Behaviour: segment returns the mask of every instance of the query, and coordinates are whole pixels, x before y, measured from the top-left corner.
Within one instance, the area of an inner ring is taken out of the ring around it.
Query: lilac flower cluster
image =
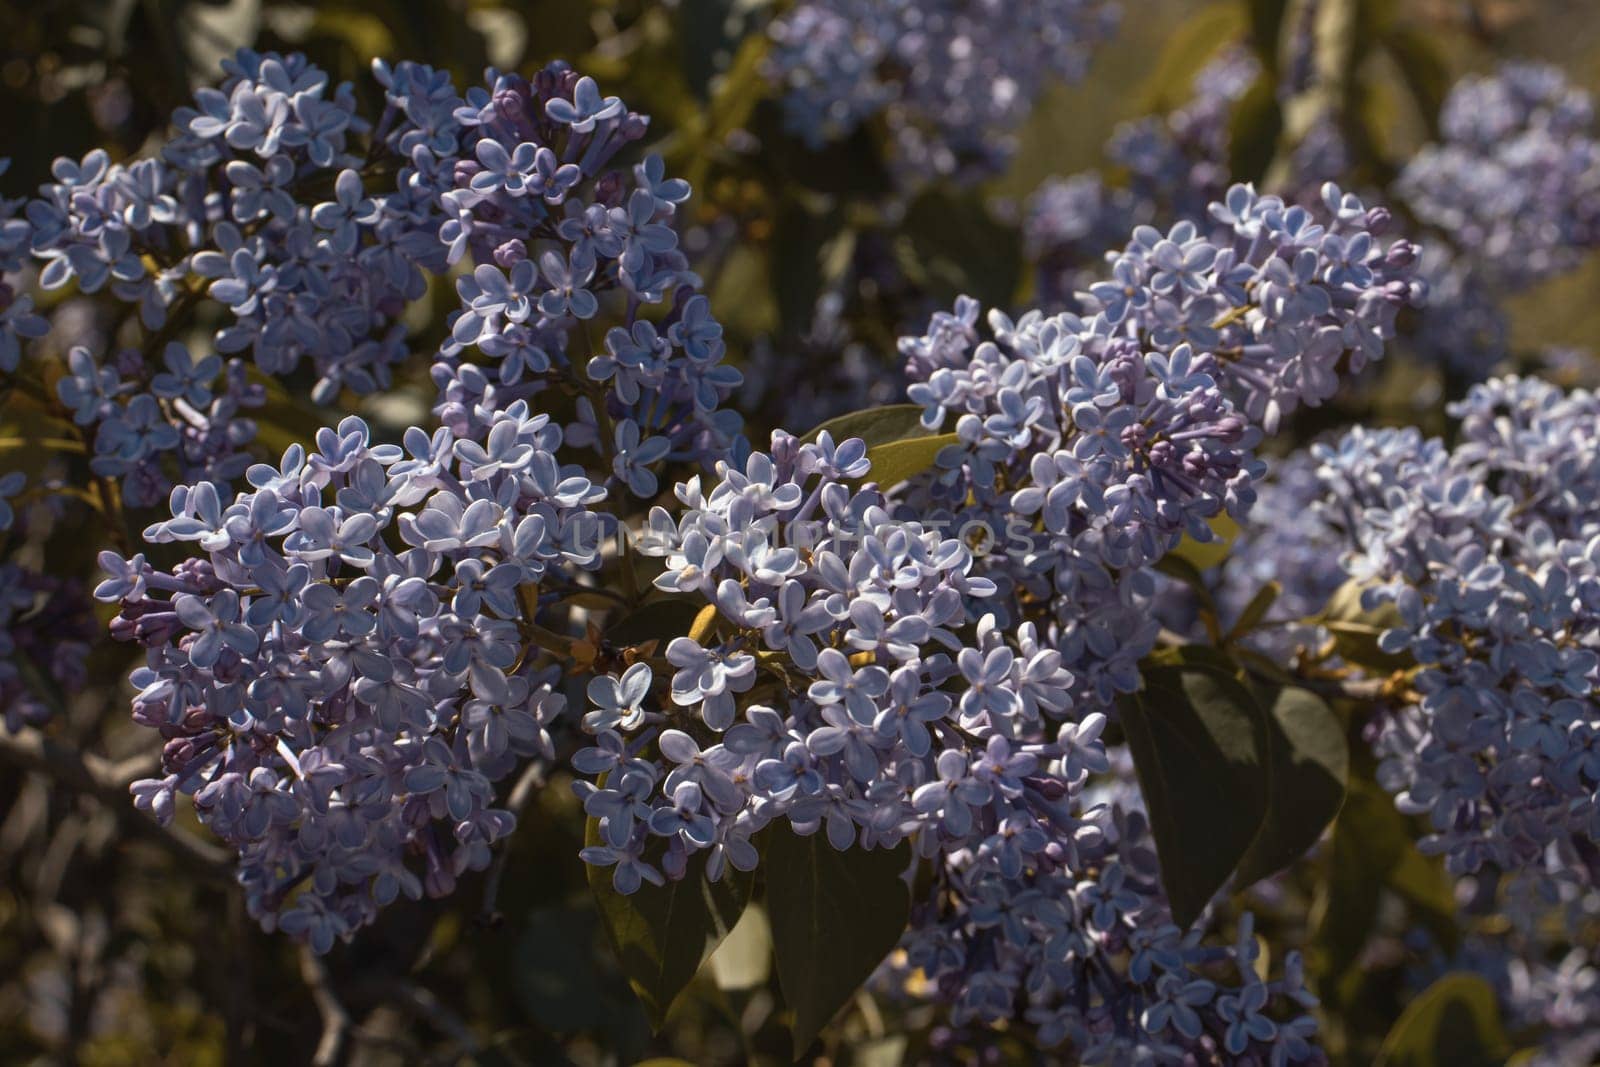
[[[1046,1045],[1072,1041],[1090,1062],[1111,1062],[1134,1049],[1164,1057],[1203,1049],[1297,1061],[1310,1057],[1310,1018],[1267,1015],[1269,1002],[1311,1004],[1292,957],[1284,979],[1265,984],[1253,970],[1254,948],[1209,949],[1171,923],[1142,816],[1092,803],[1087,783],[1108,768],[1102,711],[1072,718],[1071,677],[1029,622],[1004,631],[994,621],[995,582],[977,576],[970,547],[892,503],[870,482],[854,491],[845,482],[872,477],[861,440],[801,442],[779,431],[769,453],[753,453],[741,468],[724,463],[708,489],[697,478],[676,487],[682,513],[653,509],[641,552],[668,560],[656,587],[706,605],[711,620],[665,646],[665,666],[642,662],[590,682],[584,726],[596,743],[575,756],[577,770],[598,780],[575,786],[601,840],[583,851],[586,862],[610,867],[619,892],[684,876],[691,857],[703,853],[710,878],[759,862],[750,837],[775,819],[787,819],[800,834],[824,833],[834,849],[888,847],[909,838],[918,856],[933,860],[939,884],[915,912],[904,956],[953,1007],[956,1022],[994,1023],[1016,1017],[1020,996]],[[1232,959],[1242,978],[1232,986],[1203,977]]]
[[[1452,411],[1461,418],[1461,441],[1453,450],[1414,431],[1353,431],[1336,444],[1315,447],[1325,499],[1324,517],[1346,540],[1348,573],[1368,585],[1363,601],[1369,608],[1391,603],[1401,621],[1381,638],[1384,651],[1414,657],[1414,701],[1382,719],[1373,742],[1383,760],[1379,776],[1404,812],[1428,815],[1432,832],[1422,843],[1459,873],[1491,866],[1585,880],[1596,866],[1594,841],[1600,838],[1600,709],[1593,696],[1600,673],[1600,518],[1594,504],[1600,483],[1600,400],[1583,390],[1567,394],[1544,382],[1512,377],[1480,384]]]
[[[652,469],[669,460],[708,462],[726,452],[739,437],[741,418],[721,405],[743,381],[739,371],[725,364],[722,332],[679,245],[673,215],[690,194],[688,183],[665,175],[661,158],[653,156],[634,167],[631,181],[602,167],[620,148],[644,135],[647,119],[600,93],[594,82],[558,64],[545,69],[532,81],[491,71],[490,84],[445,108],[431,82],[402,85],[397,68],[389,91],[409,112],[449,112],[426,125],[460,143],[460,157],[452,167],[454,186],[437,197],[445,222],[436,234],[451,265],[469,253],[477,267],[456,283],[462,307],[449,318],[450,337],[433,369],[440,421],[459,438],[484,432],[500,410],[559,386],[577,399],[577,417],[564,431],[568,445],[595,450],[612,468],[606,482],[648,499],[659,487]],[[587,336],[588,327],[609,303],[620,313],[597,350]],[[666,317],[648,318],[643,309],[663,302],[671,305]],[[567,352],[575,333],[583,338],[583,357]]]
[[[1012,152],[1011,136],[1052,81],[1081,78],[1093,47],[1110,36],[1119,10],[1111,0],[1043,0],[1010,6],[998,0],[943,0],[933,3],[904,0],[808,0],[772,22],[769,76],[786,91],[783,101],[787,126],[814,144],[839,139],[880,114],[887,124],[896,171],[911,185],[939,176],[975,177],[1001,169]]]
[[[1441,142],[1424,147],[1408,162],[1395,187],[1421,223],[1447,239],[1431,242],[1427,276],[1438,296],[1419,326],[1418,343],[1427,354],[1477,379],[1487,374],[1507,357],[1507,322],[1500,299],[1573,267],[1600,239],[1600,144],[1593,136],[1593,105],[1588,93],[1570,84],[1558,68],[1532,63],[1507,63],[1491,75],[1463,78],[1448,96],[1440,116]]]
[[[1600,238],[1600,144],[1592,138],[1593,106],[1588,93],[1570,84],[1559,68],[1529,63],[1507,63],[1490,75],[1464,77],[1452,90],[1440,114],[1441,143],[1426,146],[1408,162],[1397,186],[1422,222],[1445,233],[1456,247],[1469,250],[1474,262],[1498,285],[1519,289],[1572,266],[1582,250]]]
[[[585,725],[597,742],[574,760],[580,772],[607,775],[603,788],[582,784],[585,809],[599,820],[605,844],[585,851],[588,862],[615,866],[614,883],[625,893],[662,876],[645,853],[653,838],[667,839],[660,866],[677,878],[694,852],[708,849],[711,875],[756,862],[750,836],[775,818],[786,817],[808,833],[823,824],[835,848],[892,846],[923,824],[961,837],[973,831],[973,807],[989,802],[1001,780],[1035,759],[1011,754],[1006,741],[1044,710],[1061,711],[1066,680],[1056,653],[965,648],[955,631],[977,616],[971,605],[994,593],[993,583],[970,577],[972,554],[958,539],[889,514],[882,493],[845,484],[870,473],[862,441],[804,443],[779,431],[769,453],[752,453],[741,467],[723,462],[708,490],[695,478],[676,487],[681,514],[654,507],[639,552],[667,560],[657,588],[714,606],[716,619],[705,635],[676,637],[666,646],[662,680],[647,662],[591,683]],[[963,729],[983,729],[996,738],[986,754],[967,759]],[[954,678],[977,685],[959,707],[940,687]]]
[[[500,414],[485,441],[411,430],[405,448],[374,443],[365,424],[353,416],[319,434],[315,451],[292,446],[277,466],[259,464],[246,472],[250,489],[226,501],[211,482],[172,491],[172,516],[144,532],[149,542],[194,544],[203,554],[162,573],[139,555],[127,560],[105,552],[98,598],[121,605],[111,632],[149,648],[148,663],[133,674],[135,721],[163,733],[163,777],[134,784],[137,805],[167,820],[179,794],[192,795],[201,820],[236,849],[252,915],[325,951],[337,937],[347,937],[398,896],[444,895],[462,872],[486,865],[489,845],[511,831],[513,817],[494,806],[494,783],[528,756],[554,757],[547,726],[565,705],[552,676],[526,656],[523,629],[538,608],[521,597],[521,588],[599,562],[599,516],[589,509],[605,492],[553,454],[561,445],[560,429],[516,403]]]
[[[1428,251],[1419,271],[1430,291],[1427,305],[1408,329],[1408,349],[1429,363],[1479,381],[1509,357],[1510,329],[1503,298],[1574,267],[1595,244],[1600,210],[1600,150],[1593,136],[1591,99],[1553,66],[1511,63],[1489,76],[1463,78],[1452,91],[1441,114],[1442,140],[1425,147],[1410,160],[1393,187]],[[1143,119],[1121,126],[1105,150],[1109,160],[1128,174],[1125,183],[1112,185],[1096,171],[1045,181],[1028,201],[1024,230],[1040,302],[1047,308],[1074,308],[1074,294],[1091,280],[1108,235],[1162,216],[1203,221],[1205,202],[1218,196],[1227,173],[1229,119],[1232,107],[1259,74],[1258,63],[1241,49],[1224,52],[1197,75],[1195,97],[1167,117]],[[1334,122],[1315,123],[1290,152],[1283,188],[1272,190],[1291,202],[1308,203],[1317,184],[1349,171],[1349,149]]]
[[[249,383],[240,353],[249,350],[263,374],[283,377],[308,357],[321,377],[312,395],[326,403],[346,384],[365,392],[388,384],[388,366],[407,355],[398,314],[424,287],[418,265],[399,249],[420,225],[415,198],[399,194],[368,199],[362,192],[362,160],[347,144],[348,136],[365,131],[348,84],[329,92],[327,76],[300,57],[245,52],[223,64],[229,76],[219,89],[201,89],[194,108],[180,108],[173,118],[177,132],[159,157],[114,164],[103,150],[53,164],[53,177],[6,227],[4,266],[13,270],[25,254],[46,291],[73,285],[79,294],[108,293],[137,313],[146,336],[124,348],[115,329],[105,338],[112,352],[72,348],[57,393],[77,425],[93,429],[94,473],[122,480],[123,497],[133,507],[157,504],[176,481],[235,480],[250,462],[242,448],[254,437],[254,425],[240,413],[263,402],[262,388]],[[229,320],[213,337],[216,354],[197,355],[172,339],[207,300],[227,309]],[[15,338],[0,345],[0,372],[18,369]],[[44,333],[39,321],[25,320],[13,333],[33,338]]]
[[[1206,223],[1208,204],[1224,196],[1230,182],[1229,155],[1233,109],[1262,74],[1258,60],[1244,48],[1235,46],[1225,49],[1196,74],[1190,100],[1164,116],[1150,116],[1120,124],[1104,148],[1105,157],[1126,176],[1114,184],[1097,171],[1047,179],[1029,196],[1024,209],[1024,249],[1035,270],[1036,299],[1048,310],[1074,309],[1076,292],[1096,280],[1103,265],[1102,251],[1120,241],[1134,226],[1165,219]],[[1322,180],[1338,178],[1345,169],[1323,126],[1317,126],[1295,153],[1288,190],[1273,190],[1291,202],[1315,203]]]
[[[0,197],[0,374],[12,374],[20,363],[22,344],[45,335],[50,327],[48,321],[36,312],[32,295],[18,290],[25,284],[24,271],[30,264],[28,249],[32,229],[25,217],[17,217],[25,204],[25,200]],[[9,170],[10,158],[0,158],[0,175]]]
[[[601,838],[583,853],[623,892],[681,877],[701,852],[711,878],[758,862],[750,837],[778,817],[840,849],[911,843],[939,874],[938,892],[917,910],[905,955],[966,1023],[1015,1018],[1022,997],[1045,1042],[1071,1041],[1096,1063],[1141,1050],[1158,1058],[1202,1052],[1288,1061],[1309,1058],[1311,1022],[1267,1005],[1307,1000],[1295,963],[1272,985],[1254,975],[1252,949],[1210,950],[1171,923],[1141,815],[1094,803],[1087,784],[1111,766],[1101,738],[1112,698],[1139,685],[1137,661],[1154,643],[1150,566],[1185,536],[1208,540],[1212,517],[1246,512],[1263,465],[1252,454],[1262,428],[1297,403],[1324,400],[1331,384],[1297,363],[1312,340],[1330,348],[1320,372],[1379,353],[1399,306],[1419,296],[1410,278],[1416,252],[1403,241],[1385,251],[1372,240],[1386,217],[1330,186],[1323,195],[1329,220],[1239,186],[1214,208],[1215,240],[1184,224],[1165,236],[1145,227],[1113,262],[1114,281],[1094,288],[1092,316],[989,316],[996,338],[979,343],[975,301],[935,316],[927,335],[902,341],[912,393],[932,430],[954,418],[959,443],[945,447],[933,473],[878,487],[863,442],[774,435],[770,452],[719,464],[715,483],[680,483],[677,512],[654,508],[640,552],[667,560],[657,588],[702,606],[691,634],[673,639],[663,656],[593,680],[584,725],[596,741],[573,761],[592,780],[576,786]],[[1229,989],[1207,977],[1232,958],[1245,979]]]
[[[1100,705],[1138,686],[1137,660],[1151,649],[1159,627],[1148,605],[1154,586],[1150,567],[1184,537],[1211,540],[1210,520],[1225,512],[1240,518],[1254,499],[1253,483],[1264,472],[1253,448],[1298,403],[1316,404],[1332,395],[1340,372],[1381,356],[1398,308],[1418,298],[1414,247],[1401,240],[1384,250],[1375,239],[1388,216],[1329,185],[1324,190],[1326,217],[1237,185],[1211,210],[1216,223],[1209,238],[1185,222],[1166,234],[1141,226],[1124,252],[1111,258],[1112,278],[1091,287],[1086,297],[1098,310],[1088,317],[1030,313],[1015,323],[997,312],[989,316],[995,339],[979,342],[973,301],[936,316],[927,335],[902,341],[912,400],[925,406],[924,425],[937,428],[953,416],[960,443],[940,454],[938,475],[923,479],[906,498],[933,520],[1006,532],[1006,551],[990,553],[982,562],[1005,592],[999,612],[1005,626],[1032,618],[1062,654],[1082,697]]]
[[[148,664],[134,673],[134,719],[164,736],[163,776],[134,784],[136,804],[167,820],[179,795],[191,795],[202,821],[237,850],[251,914],[324,952],[400,896],[445,895],[514,827],[513,815],[495,805],[495,784],[528,758],[555,759],[550,727],[566,705],[548,639],[603,561],[602,543],[634,497],[649,499],[667,462],[705,459],[737,447],[739,419],[719,406],[741,379],[722,363],[722,336],[677,245],[671,217],[690,191],[650,157],[628,175],[604,169],[612,155],[644,132],[645,120],[560,63],[527,80],[498,72],[460,98],[444,76],[413,64],[375,65],[389,104],[374,133],[404,158],[395,195],[370,204],[353,170],[339,172],[334,199],[309,213],[330,251],[388,262],[396,291],[469,255],[477,265],[456,283],[461,303],[434,368],[439,429],[409,428],[401,445],[377,442],[359,417],[319,431],[314,448],[289,447],[280,463],[249,466],[244,492],[228,491],[224,473],[171,490],[171,516],[144,531],[150,544],[188,544],[197,554],[168,571],[105,552],[98,598],[121,605],[112,634],[148,647]],[[324,129],[300,111],[255,99],[267,91],[247,79],[218,94],[203,91],[173,154],[199,160],[226,146],[324,151],[286,115]],[[591,320],[616,324],[581,368],[566,349]],[[264,82],[317,83],[298,58],[262,64]],[[259,303],[235,325],[264,345],[273,311]],[[541,393],[558,390],[571,399],[565,426],[531,404]],[[270,250],[253,249],[228,277],[243,283]],[[348,381],[350,362],[340,357],[319,369]],[[263,105],[270,121],[262,143],[252,122]],[[305,335],[306,352],[318,359],[324,341]],[[175,364],[169,375],[196,389]],[[407,216],[385,230],[388,211]]]
[[[1021,875],[996,870],[971,849],[951,856],[940,869],[940,895],[916,905],[901,962],[887,974],[905,983],[907,969],[928,995],[950,1003],[953,1025],[991,1025],[1023,1015],[1046,1048],[1069,1042],[1084,1064],[1229,1062],[1279,1064],[1319,1061],[1315,1020],[1308,1012],[1318,1001],[1305,985],[1302,959],[1297,951],[1286,954],[1281,978],[1262,980],[1251,918],[1245,913],[1232,946],[1203,946],[1198,930],[1185,935],[1172,921],[1156,886],[1156,861],[1143,813],[1115,807],[1088,819],[1057,844],[1057,855]]]
[[[1600,1053],[1600,970],[1594,966],[1591,954],[1580,947],[1573,947],[1553,959],[1539,955],[1537,941],[1532,945],[1489,955],[1482,962],[1493,968],[1490,972],[1511,1025],[1541,1035],[1539,1047],[1531,1051],[1525,1062],[1531,1067],[1556,1067],[1593,1061]]]

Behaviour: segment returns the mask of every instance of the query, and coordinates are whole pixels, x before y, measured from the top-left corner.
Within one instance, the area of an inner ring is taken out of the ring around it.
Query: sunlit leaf
[[[1495,1067],[1505,1062],[1510,1049],[1499,1015],[1494,988],[1480,975],[1460,972],[1443,975],[1411,1002],[1386,1036],[1375,1067]]]
[[[825,421],[803,435],[802,441],[815,441],[823,431],[827,431],[835,443],[851,438],[861,438],[869,448],[893,441],[931,436],[936,432],[925,427],[921,424],[922,406],[915,404],[893,404],[851,412]]]
[[[958,444],[960,439],[955,433],[889,441],[868,450],[871,467],[868,477],[883,487],[892,486],[920,474],[933,466],[938,455],[945,447]]]

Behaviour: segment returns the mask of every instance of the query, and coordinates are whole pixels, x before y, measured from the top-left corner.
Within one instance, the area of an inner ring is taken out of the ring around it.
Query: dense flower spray
[[[690,192],[651,156],[629,171],[606,167],[617,151],[643,134],[647,121],[560,63],[529,80],[496,72],[462,97],[441,73],[410,63],[374,66],[387,103],[375,124],[357,116],[349,86],[335,88],[302,57],[242,53],[227,65],[229,78],[175,115],[176,135],[159,158],[112,165],[103,153],[56,164],[55,178],[6,230],[39,267],[41,285],[111,289],[138,311],[148,340],[105,362],[75,347],[57,393],[80,425],[95,427],[93,470],[121,480],[128,504],[150,504],[169,494],[170,517],[144,531],[149,544],[187,544],[198,554],[166,572],[136,554],[104,553],[100,598],[120,605],[112,633],[149,647],[148,665],[135,672],[134,718],[166,737],[162,776],[135,784],[136,803],[168,819],[178,794],[192,795],[203,822],[237,849],[252,914],[325,950],[400,895],[447,894],[462,871],[481,868],[514,819],[496,806],[493,784],[529,757],[554,758],[548,727],[565,706],[558,675],[528,655],[529,629],[599,567],[619,499],[654,497],[661,466],[729,454],[738,440],[739,418],[720,406],[741,380],[722,360],[721,333],[678,246],[673,214]],[[270,464],[250,464],[251,424],[236,413],[262,398],[239,352],[266,376],[286,375],[308,360],[318,376],[313,398],[382,389],[410,350],[401,318],[428,278],[466,259],[475,265],[455,283],[461,301],[433,370],[438,429],[412,428],[400,444],[379,443],[361,418],[349,417]],[[193,356],[166,328],[200,300],[224,309],[213,355]],[[613,326],[595,350],[587,325],[604,311]],[[33,319],[17,317],[19,336],[39,333]]]
[[[1013,150],[1012,135],[1053,80],[1081,78],[1093,48],[1114,30],[1119,8],[1107,0],[1044,0],[1008,5],[997,0],[942,0],[933,4],[908,0],[817,0],[796,5],[771,25],[774,50],[769,65],[772,78],[783,87],[787,125],[813,143],[837,139],[881,115],[886,122],[897,173],[910,185],[938,176],[976,177],[1001,169]]]

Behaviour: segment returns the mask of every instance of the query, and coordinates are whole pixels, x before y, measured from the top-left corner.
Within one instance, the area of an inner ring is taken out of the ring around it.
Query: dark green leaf
[[[1211,670],[1158,667],[1145,670],[1145,690],[1123,701],[1121,719],[1149,813],[1163,880],[1178,925],[1189,927],[1247,853],[1265,818],[1269,782],[1265,759],[1266,716],[1248,690],[1232,676]]]
[[[1022,250],[1019,230],[992,217],[983,198],[971,193],[957,195],[937,187],[921,194],[907,211],[901,230],[909,237],[909,249],[902,248],[902,265],[933,293],[935,300],[947,304],[962,294],[971,295],[985,305],[1005,305],[1011,302],[1021,275]]]
[[[1232,177],[1238,181],[1260,181],[1273,159],[1284,122],[1277,96],[1277,82],[1269,73],[1263,72],[1262,76],[1248,89],[1235,106],[1230,122],[1229,141],[1229,166]]]
[[[1349,770],[1349,753],[1342,722],[1323,699],[1300,687],[1273,687],[1262,684],[1254,688],[1259,704],[1268,711],[1269,765],[1270,794],[1265,821],[1238,869],[1238,886],[1246,886],[1289,865],[1312,847],[1342,807]]]
[[[1282,26],[1289,6],[1287,0],[1245,0],[1248,14],[1249,32],[1252,48],[1266,70],[1276,71],[1279,60],[1279,44]]]
[[[824,283],[823,256],[828,243],[840,232],[841,224],[837,214],[815,214],[798,205],[790,205],[778,213],[769,247],[771,286],[776,297],[779,321],[785,338],[799,338],[810,328],[815,314],[817,300]]]
[[[1484,978],[1475,974],[1459,972],[1443,975],[1412,1001],[1385,1038],[1376,1067],[1494,1067],[1505,1062],[1510,1049],[1499,1015],[1494,990]]]
[[[618,648],[653,640],[659,640],[664,644],[673,637],[687,635],[704,604],[685,597],[668,596],[642,605],[624,618],[620,618],[606,629],[605,638]]]
[[[1385,889],[1401,897],[1447,950],[1456,940],[1455,909],[1450,883],[1437,859],[1423,856],[1413,843],[1407,821],[1395,808],[1392,797],[1366,778],[1352,778],[1348,784],[1346,799],[1335,824],[1328,862],[1328,875],[1312,912],[1316,968],[1324,979],[1324,990],[1332,994],[1360,957],[1376,921],[1381,898]]]
[[[544,1029],[565,1033],[592,1028],[605,1023],[608,1012],[602,981],[595,969],[595,918],[591,913],[559,908],[542,908],[529,913],[521,923],[516,950],[516,990],[522,1009]]]
[[[892,441],[931,436],[936,432],[921,425],[922,406],[908,403],[887,405],[852,412],[835,417],[813,428],[803,436],[802,441],[815,441],[822,431],[827,431],[836,443],[848,438],[861,438],[869,448]]]
[[[704,853],[691,858],[685,877],[658,887],[645,882],[637,892],[625,896],[614,891],[611,868],[587,866],[588,881],[602,919],[630,984],[649,1014],[654,1027],[659,1031],[674,1001],[704,961],[733,928],[749,900],[753,878],[730,868],[719,883],[710,883],[704,876]],[[600,844],[598,820],[589,819],[586,828],[586,844]]]
[[[1246,676],[1239,663],[1227,652],[1217,647],[1198,643],[1161,648],[1151,655],[1150,661],[1154,666],[1183,668],[1201,671],[1211,671],[1232,677],[1243,682]]]
[[[850,998],[896,944],[909,917],[909,891],[900,876],[911,862],[908,844],[889,849],[835,851],[821,832],[802,838],[781,821],[770,828],[765,849],[766,899],[777,972],[785,1002],[794,1012],[793,1032],[795,1057],[800,1058],[820,1030]]]

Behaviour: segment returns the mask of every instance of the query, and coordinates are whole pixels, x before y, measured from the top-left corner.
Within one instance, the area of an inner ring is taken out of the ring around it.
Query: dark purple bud
[[[1387,268],[1394,269],[1400,269],[1410,266],[1417,260],[1419,253],[1418,247],[1410,241],[1402,239],[1394,242],[1387,251],[1384,258],[1384,263]]]
[[[496,248],[493,255],[495,263],[503,269],[509,270],[519,263],[527,259],[527,252],[525,244],[519,239],[514,238],[505,242]]]

